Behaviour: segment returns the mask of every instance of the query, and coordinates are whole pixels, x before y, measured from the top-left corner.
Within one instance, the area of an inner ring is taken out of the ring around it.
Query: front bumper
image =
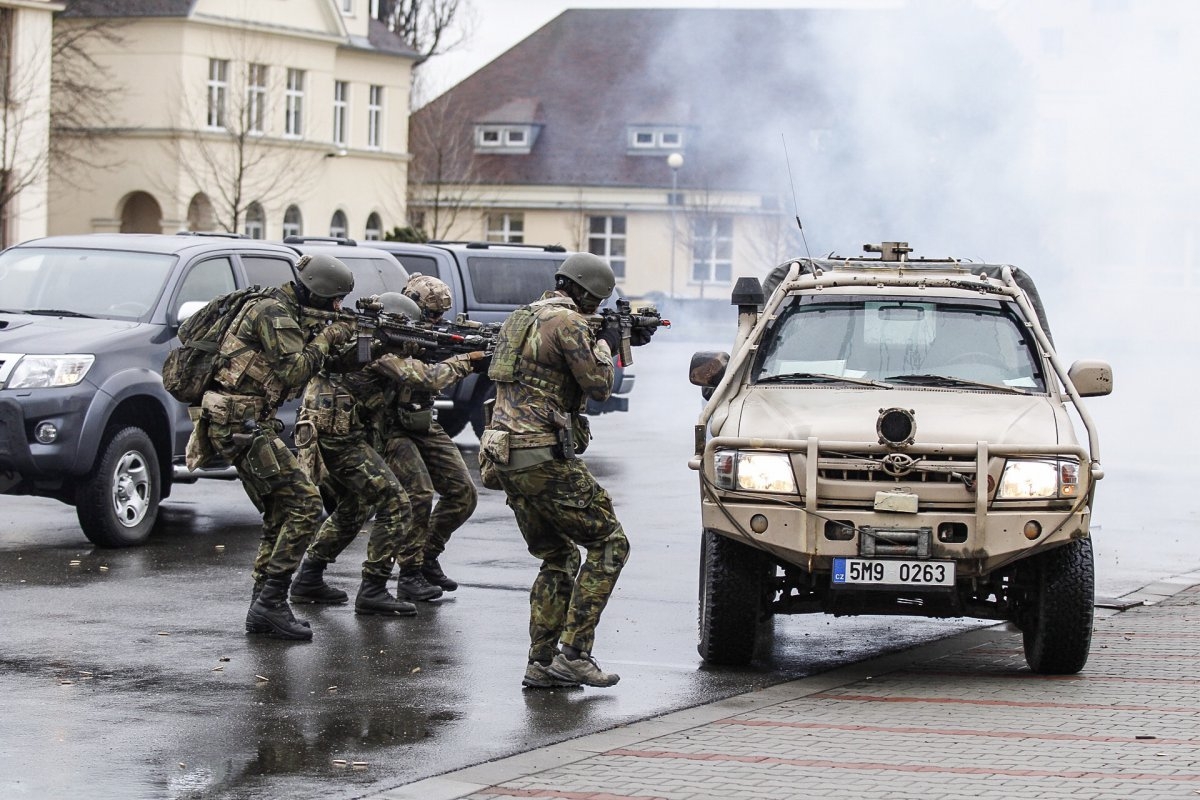
[[[81,465],[80,450],[86,417],[97,389],[85,382],[77,386],[38,390],[6,390],[0,393],[0,472],[15,473],[29,480],[56,479],[66,475],[83,474],[90,466],[90,460]],[[58,430],[56,441],[42,445],[33,438],[34,427],[43,422],[51,422]]]

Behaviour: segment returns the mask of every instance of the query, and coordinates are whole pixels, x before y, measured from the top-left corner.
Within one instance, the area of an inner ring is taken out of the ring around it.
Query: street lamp
[[[675,298],[675,269],[677,229],[676,208],[678,204],[677,185],[678,170],[683,165],[684,161],[682,154],[678,152],[672,152],[667,159],[667,163],[672,172],[672,189],[669,199],[669,204],[671,208],[670,283],[670,297]]]

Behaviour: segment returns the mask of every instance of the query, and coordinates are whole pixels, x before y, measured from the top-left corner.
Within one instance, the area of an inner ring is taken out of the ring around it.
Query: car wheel
[[[703,534],[700,569],[698,652],[705,661],[716,664],[745,665],[754,659],[759,638],[773,623],[768,610],[774,565],[769,557],[760,551],[707,529]]]
[[[1026,610],[1023,628],[1024,650],[1027,662],[1033,671],[1042,674],[1072,674],[1080,671],[1086,663],[1089,654],[1093,624],[1094,584],[1094,565],[1091,539],[1080,539],[1037,557],[1030,608]]]
[[[469,414],[456,408],[439,410],[437,414],[437,420],[445,432],[451,437],[456,436],[464,430],[469,420]]]
[[[126,427],[109,432],[91,473],[78,484],[76,491],[76,513],[83,532],[91,542],[102,547],[124,547],[142,544],[148,538],[157,518],[161,496],[161,483],[156,450],[149,436],[138,427]]]

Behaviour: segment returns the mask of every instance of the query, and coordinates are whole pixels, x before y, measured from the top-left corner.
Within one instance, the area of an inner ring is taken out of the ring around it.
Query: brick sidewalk
[[[1086,670],[1073,676],[1038,676],[1027,671],[1018,634],[999,626],[965,633],[919,648],[411,784],[376,796],[377,800],[506,800],[518,798],[562,798],[566,800],[698,800],[875,798],[925,800],[968,798],[1195,798],[1200,796],[1200,585],[1200,572],[1150,586],[1133,597],[1148,604],[1098,618]]]

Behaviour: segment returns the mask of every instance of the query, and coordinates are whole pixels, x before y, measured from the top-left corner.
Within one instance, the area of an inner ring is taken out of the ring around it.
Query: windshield
[[[755,374],[756,382],[830,383],[829,377],[852,379],[845,382],[879,381],[898,386],[929,386],[963,388],[996,388],[1029,391],[1046,391],[1040,365],[1032,340],[1010,304],[992,300],[968,301],[955,300],[914,302],[909,298],[830,296],[817,298],[809,295],[794,298],[768,333]]]
[[[0,254],[0,305],[5,311],[43,313],[128,320],[139,319],[148,313],[159,297],[176,257],[171,254],[59,248],[12,248]]]

